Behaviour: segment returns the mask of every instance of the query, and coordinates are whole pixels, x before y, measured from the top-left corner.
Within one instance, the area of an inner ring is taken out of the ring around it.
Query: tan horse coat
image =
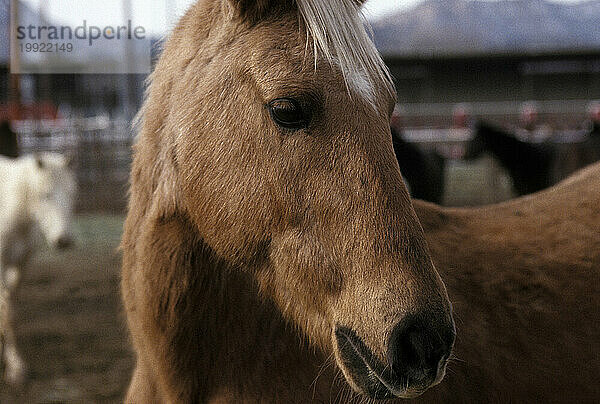
[[[600,397],[600,207],[600,163],[580,172],[554,187],[536,194],[493,206],[471,209],[445,209],[415,200],[415,207],[424,229],[436,264],[447,287],[454,309],[457,325],[456,360],[451,363],[444,383],[423,396],[459,402],[597,402]]]
[[[502,204],[472,209],[445,209],[420,201],[414,201],[436,263],[444,269],[442,276],[447,285],[457,321],[457,339],[454,358],[443,382],[426,393],[416,401],[437,403],[466,402],[596,402],[599,396],[600,346],[600,163],[548,190]],[[258,297],[258,292],[249,279],[231,274],[226,291],[218,288],[199,305],[213,305],[216,299],[224,305],[208,319],[214,324],[235,324],[226,334],[219,325],[211,332],[216,343],[209,356],[193,359],[206,365],[203,381],[215,389],[197,402],[225,403],[232,402],[361,402],[349,390],[331,362],[325,360],[325,355],[309,346],[305,339],[288,326],[274,307]],[[192,335],[182,337],[195,344],[204,336]],[[214,284],[219,286],[223,280],[216,269]],[[235,338],[236,331],[245,335],[243,339]]]

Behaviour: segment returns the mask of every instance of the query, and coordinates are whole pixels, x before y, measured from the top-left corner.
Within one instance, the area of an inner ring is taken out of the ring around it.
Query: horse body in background
[[[434,260],[447,286],[454,310],[457,329],[457,339],[454,354],[457,359],[449,364],[448,375],[442,384],[423,396],[424,402],[535,402],[594,403],[600,396],[598,377],[600,369],[600,208],[600,164],[595,164],[547,190],[496,205],[468,209],[442,208],[419,201],[414,201],[416,211],[423,225]]]
[[[24,379],[24,365],[17,351],[12,322],[10,295],[18,283],[20,272],[35,249],[40,232],[50,245],[59,248],[66,248],[71,242],[71,220],[76,188],[74,174],[69,166],[69,159],[55,153],[42,153],[35,155],[22,156],[16,159],[0,158],[0,297],[2,309],[0,313],[0,332],[4,342],[5,379],[11,383],[18,384]]]
[[[588,135],[580,149],[581,151],[581,159],[585,165],[593,163],[600,160],[600,122],[595,118],[589,125],[589,130]]]
[[[205,0],[191,7],[174,31],[153,74],[148,97],[143,109],[131,176],[131,196],[122,244],[124,254],[122,292],[137,361],[126,402],[144,403],[242,402],[329,402],[363,395],[376,398],[413,397],[441,381],[454,339],[454,325],[445,289],[434,267],[393,152],[388,119],[396,99],[387,70],[366,33],[355,0],[311,0],[283,1]],[[340,383],[330,384],[336,372]]]

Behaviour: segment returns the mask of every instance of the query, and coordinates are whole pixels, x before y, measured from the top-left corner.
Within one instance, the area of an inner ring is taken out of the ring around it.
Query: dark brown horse
[[[469,158],[474,158],[484,151],[489,151],[509,173],[512,180],[514,189],[519,196],[533,193],[549,187],[555,183],[553,176],[553,168],[556,158],[556,150],[551,143],[532,143],[518,139],[513,135],[493,125],[480,121],[474,126],[475,136],[470,145]]]
[[[398,161],[401,172],[409,188],[410,193],[413,198],[419,199],[439,204],[443,202],[445,183],[445,159],[435,151],[427,150],[423,150],[418,146],[403,139],[402,134],[393,127],[391,128],[394,152]]]
[[[204,0],[192,7],[175,29],[156,68],[143,111],[131,175],[131,197],[122,245],[124,252],[122,292],[138,362],[126,401],[139,403],[264,402],[296,403],[342,401],[356,397],[415,397],[442,380],[454,340],[454,326],[446,290],[433,265],[427,246],[395,159],[389,128],[389,117],[395,101],[389,74],[367,35],[355,0],[298,0],[294,1]]]
[[[0,154],[5,156],[15,158],[19,156],[19,151],[17,138],[17,134],[11,129],[9,120],[0,121]]]

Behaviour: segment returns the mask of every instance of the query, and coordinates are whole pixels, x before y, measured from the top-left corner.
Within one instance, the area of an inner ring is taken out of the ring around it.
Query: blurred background
[[[416,0],[408,1],[368,0],[364,12],[372,26],[374,41],[389,67],[396,82],[398,101],[391,124],[401,168],[414,196],[450,206],[466,206],[498,202],[547,187],[600,157],[600,0],[576,1],[522,0]],[[131,122],[142,102],[147,74],[11,74],[19,60],[11,59],[10,21],[37,21],[44,24],[79,24],[76,1],[0,0],[0,122],[4,129],[0,136],[15,136],[20,155],[42,150],[73,154],[79,187],[76,210],[76,247],[65,252],[40,251],[24,271],[22,285],[13,298],[18,345],[28,368],[28,380],[22,387],[0,385],[0,403],[62,403],[119,402],[129,380],[132,358],[120,306],[118,247],[126,205],[128,176],[133,138]],[[150,44],[150,65],[160,56],[161,41],[193,0],[104,0],[85,10],[89,19],[104,25],[117,19],[142,21]],[[129,63],[107,45],[94,54],[94,63]]]

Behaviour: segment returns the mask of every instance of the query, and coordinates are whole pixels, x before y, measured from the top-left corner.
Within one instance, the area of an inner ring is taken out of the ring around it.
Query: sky
[[[84,15],[89,25],[107,26],[121,24],[124,0],[22,0],[35,10],[41,9],[53,22],[72,25],[80,25]],[[143,25],[147,31],[155,35],[163,35],[174,25],[176,21],[195,0],[131,0],[133,20],[138,25]],[[424,0],[368,0],[365,6],[365,15],[370,19],[375,19],[384,15],[392,10],[396,10],[411,7]],[[583,0],[554,0],[555,2],[568,3],[575,3]]]

